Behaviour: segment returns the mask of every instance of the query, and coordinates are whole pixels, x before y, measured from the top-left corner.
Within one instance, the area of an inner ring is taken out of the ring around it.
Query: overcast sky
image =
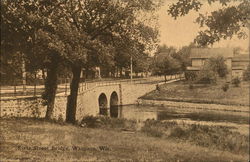
[[[172,0],[165,1],[167,1],[163,7],[159,10],[159,16],[160,44],[165,44],[168,46],[174,46],[178,48],[189,44],[193,41],[197,34],[199,30],[199,25],[195,23],[194,22],[196,18],[197,18],[199,13],[193,11],[184,17],[181,17],[176,20],[175,20],[170,16],[167,13],[168,7],[171,3]],[[224,40],[220,42],[213,45],[213,47],[235,47],[239,46],[244,49],[248,49],[248,39],[244,40],[240,40],[236,38],[231,39],[233,40]],[[211,6],[207,4],[203,6],[201,10],[198,12],[203,13],[210,12],[221,7],[218,2],[215,4],[211,5]],[[246,32],[248,33],[248,31],[246,28]]]

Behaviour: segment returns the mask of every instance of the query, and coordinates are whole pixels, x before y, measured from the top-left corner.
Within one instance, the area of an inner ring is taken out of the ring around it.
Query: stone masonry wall
[[[0,117],[6,118],[13,117],[29,117],[44,118],[46,113],[47,107],[42,105],[42,99],[40,98],[34,97],[30,97],[28,98],[20,98],[2,99],[0,102],[1,109],[0,110]],[[65,119],[66,117],[66,108],[67,98],[64,96],[57,96],[55,100],[55,105],[53,113],[53,117],[54,119],[58,119],[59,117]]]
[[[41,118],[45,116],[46,111],[46,107],[42,105],[42,101],[40,98],[36,98],[32,97],[31,98],[27,98],[9,99],[5,99],[0,101],[0,107],[1,105],[0,113],[0,117],[34,117]]]

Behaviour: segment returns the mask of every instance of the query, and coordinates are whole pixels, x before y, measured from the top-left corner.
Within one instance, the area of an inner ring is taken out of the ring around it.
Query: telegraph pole
[[[26,76],[27,78],[26,73],[25,61],[23,57],[22,58],[22,78],[23,90],[23,94],[26,95]]]
[[[248,37],[249,41],[249,47],[248,45],[249,49],[249,56],[250,54],[250,14],[247,19],[247,24],[248,22],[247,26],[248,24],[248,29],[249,33]]]

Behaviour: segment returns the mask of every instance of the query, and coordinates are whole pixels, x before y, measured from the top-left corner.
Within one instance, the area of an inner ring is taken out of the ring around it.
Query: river
[[[213,122],[243,124],[248,124],[249,122],[249,113],[247,112],[222,111],[216,110],[194,109],[187,108],[187,109],[183,108],[169,107],[161,106],[129,105],[125,106],[123,106],[117,107],[110,112],[112,117],[116,117],[129,119],[139,121],[146,121],[147,119],[162,120],[173,120],[196,121]]]

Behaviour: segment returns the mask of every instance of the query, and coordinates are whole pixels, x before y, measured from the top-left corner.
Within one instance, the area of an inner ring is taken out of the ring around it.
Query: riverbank
[[[142,105],[159,106],[170,107],[178,109],[200,109],[209,110],[213,110],[218,111],[216,110],[223,111],[240,112],[248,112],[250,111],[249,106],[245,106],[227,105],[219,104],[205,103],[201,103],[183,102],[178,100],[178,101],[160,100],[139,99],[138,99],[137,104]]]
[[[198,84],[194,85],[191,89],[188,83],[184,81],[179,81],[177,82],[172,82],[174,83],[160,85],[158,90],[155,90],[142,96],[140,99],[151,100],[164,101],[183,102],[203,104],[218,104],[222,105],[241,106],[245,106],[249,107],[249,83],[247,82],[242,82],[239,87],[235,87],[234,85],[229,85],[229,89],[225,92],[221,89],[224,83],[223,81],[218,82],[217,84],[211,85]]]
[[[244,161],[248,160],[247,148],[248,148],[247,136],[232,132],[226,127],[217,127],[194,125],[179,124],[174,122],[147,121],[140,131],[136,131],[136,123],[132,121],[128,121],[124,119],[97,119],[93,118],[85,119],[85,124],[83,127],[65,124],[62,122],[61,124],[48,122],[43,120],[18,118],[14,119],[0,119],[1,129],[1,149],[0,156],[1,160],[47,161],[122,161],[157,161]],[[88,125],[94,121],[100,124]]]

